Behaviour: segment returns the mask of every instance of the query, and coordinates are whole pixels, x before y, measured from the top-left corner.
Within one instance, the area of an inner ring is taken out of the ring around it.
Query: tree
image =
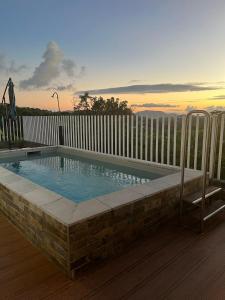
[[[82,111],[89,112],[91,110],[93,98],[89,96],[88,92],[85,92],[84,95],[80,95],[79,97],[80,101],[75,107],[74,105],[74,111],[79,110],[77,111]]]
[[[128,102],[126,101],[121,101],[119,100],[121,99],[112,97],[108,99],[104,99],[103,97],[96,98],[98,97],[91,97],[87,92],[83,94],[85,95],[80,95],[79,98],[80,99],[79,103],[75,106],[74,107],[74,112],[80,114],[109,114],[113,115],[120,114],[125,114],[127,115],[132,114],[132,110],[128,107]]]

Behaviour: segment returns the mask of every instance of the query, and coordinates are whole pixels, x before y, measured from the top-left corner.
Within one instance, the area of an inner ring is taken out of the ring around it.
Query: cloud
[[[14,60],[8,60],[6,56],[4,54],[0,54],[0,72],[3,72],[7,74],[15,74],[19,73],[27,68],[27,66],[23,64],[24,65],[17,65]]]
[[[43,87],[49,84],[54,79],[60,76],[60,65],[62,62],[63,58],[63,54],[61,50],[55,42],[50,42],[47,46],[47,48],[43,55],[43,60],[39,66],[35,69],[33,74],[29,79],[21,81],[20,86],[25,89],[30,88],[38,88]]]
[[[188,105],[185,110],[186,111],[188,112],[193,110],[197,110],[198,109],[197,106],[194,106]]]
[[[199,100],[186,100],[184,101],[183,102],[193,103],[201,101]]]
[[[101,89],[89,90],[88,92],[93,95],[95,94],[99,95],[100,94],[132,94],[137,93],[135,94],[156,93],[161,93],[180,92],[201,91],[214,90],[219,89],[218,87],[206,86],[201,86],[189,84],[179,84],[163,83],[163,84],[141,85],[134,85],[119,87]],[[87,91],[81,91],[78,93],[83,93]]]
[[[75,75],[75,71],[76,65],[74,61],[70,59],[64,59],[62,62],[62,68],[68,76],[74,77],[73,76]]]
[[[208,82],[189,82],[186,84],[190,85],[188,84],[193,85],[199,85],[197,86],[204,85],[209,85],[212,83]]]
[[[55,88],[59,91],[72,90],[73,88],[73,84],[69,84],[67,85],[63,85],[65,86],[61,85],[60,85]]]
[[[76,72],[77,67],[75,63],[72,59],[65,58],[63,52],[60,48],[54,41],[48,43],[47,47],[43,55],[43,59],[41,63],[36,67],[31,77],[27,79],[20,82],[20,86],[22,89],[43,88],[50,87],[48,86],[57,79],[64,75],[68,76],[71,82],[71,78],[77,78],[84,74],[84,67],[81,67],[78,74]],[[61,90],[66,89],[66,87],[71,86],[71,84],[66,83],[63,88],[61,85]]]
[[[134,79],[132,80],[131,80],[127,83],[130,84],[135,84],[133,83],[143,82],[143,80],[138,79]]]
[[[84,77],[86,74],[86,70],[87,70],[85,66],[81,66],[80,70],[77,77],[80,78]]]
[[[134,104],[130,106],[134,107],[138,107],[151,108],[174,108],[179,106],[177,105],[167,104],[151,103],[145,103],[143,104]]]
[[[47,46],[47,48],[44,53],[43,56],[43,60],[37,68],[35,69],[33,74],[29,79],[21,81],[20,86],[24,89],[30,88],[30,87],[34,88],[38,88],[43,87],[49,84],[54,79],[60,76],[60,64],[62,63],[63,57],[63,53],[55,42],[50,42]]]
[[[225,100],[225,95],[219,95],[215,96],[207,99],[212,100]]]
[[[214,110],[219,111],[224,111],[225,110],[225,106],[209,106],[204,108],[209,111],[216,111]]]
[[[56,90],[57,91],[73,90],[74,86],[73,84],[69,84],[65,85],[55,85],[51,87],[49,87],[45,90],[50,91]]]

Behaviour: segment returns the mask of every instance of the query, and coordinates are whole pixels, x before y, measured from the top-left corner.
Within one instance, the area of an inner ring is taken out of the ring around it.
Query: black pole
[[[2,104],[5,104],[5,96],[8,86],[9,82],[11,79],[10,77],[6,85],[3,95],[2,100]]]
[[[2,104],[5,105],[5,118],[7,119],[8,118],[8,114],[7,105],[5,101],[5,96],[9,83],[11,79],[10,77],[6,85],[2,98]]]
[[[64,145],[64,139],[63,130],[63,126],[59,126],[59,143],[60,145]]]

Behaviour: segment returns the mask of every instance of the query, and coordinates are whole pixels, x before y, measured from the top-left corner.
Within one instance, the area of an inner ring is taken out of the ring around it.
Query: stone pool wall
[[[135,201],[111,210],[102,214],[70,226],[69,227],[70,255],[70,269],[74,271],[93,261],[104,259],[122,252],[128,247],[131,242],[150,231],[156,229],[158,225],[164,222],[178,214],[179,192],[179,185],[157,192],[153,195],[146,197],[141,200]],[[185,189],[184,193],[187,194],[199,190],[203,179],[200,177],[191,180],[185,183]]]
[[[39,248],[53,261],[70,276],[74,276],[77,270],[93,262],[98,261],[125,251],[134,240],[148,232],[156,229],[159,224],[166,221],[176,215],[178,210],[180,174],[178,172],[152,181],[146,184],[136,186],[83,202],[77,204],[28,180],[0,167],[0,209],[17,228],[35,245]],[[196,191],[201,187],[202,177],[200,172],[187,170],[185,177],[185,194]]]
[[[39,248],[43,250],[47,254],[49,258],[55,262],[62,268],[67,272],[69,268],[68,259],[69,261],[68,236],[68,227],[54,219],[43,211],[43,210],[25,199],[25,198],[12,191],[5,186],[0,183],[0,209],[7,217],[27,238],[30,241]]]

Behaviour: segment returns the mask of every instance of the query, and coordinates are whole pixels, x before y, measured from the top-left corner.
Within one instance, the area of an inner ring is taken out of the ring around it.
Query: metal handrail
[[[222,125],[223,115],[225,115],[225,111],[221,111],[217,113],[218,118],[220,123],[217,123],[220,124],[220,128],[219,130],[219,125],[218,124],[217,130],[217,142],[219,139],[219,133],[221,129],[222,131]],[[218,180],[218,176],[220,179],[220,175],[219,177],[218,174],[218,166],[217,169],[217,178]],[[219,162],[219,153],[218,155],[218,164]],[[220,164],[221,166],[221,162],[220,160]],[[221,170],[220,168],[220,172],[221,174]],[[223,146],[223,141],[222,144]],[[222,156],[221,159],[222,161]],[[219,146],[220,148],[220,145]]]
[[[206,122],[206,131],[204,147],[205,152],[206,150],[203,162],[203,172],[202,187],[202,191],[201,212],[201,230],[203,231],[204,226],[205,204],[206,185],[207,181],[208,160],[209,154],[209,149],[210,145],[209,140],[210,128],[210,124],[211,118],[210,113],[204,110],[193,110],[188,113],[186,117],[184,135],[183,146],[183,150],[181,164],[181,176],[180,197],[180,219],[182,218],[183,212],[183,204],[184,184],[185,166],[187,151],[187,143],[188,139],[187,138],[189,126],[189,122],[190,118],[193,114],[202,114],[205,116]]]
[[[214,179],[215,165],[216,161],[215,156],[217,149],[218,145],[219,133],[219,127],[220,123],[222,120],[223,115],[225,115],[225,111],[219,111],[221,112],[216,111],[212,111],[211,114],[212,121],[211,126],[211,142],[212,150],[211,148],[212,158],[210,157],[211,168],[210,173],[211,171],[211,175],[210,179]],[[215,129],[213,126],[213,122],[215,122]]]

